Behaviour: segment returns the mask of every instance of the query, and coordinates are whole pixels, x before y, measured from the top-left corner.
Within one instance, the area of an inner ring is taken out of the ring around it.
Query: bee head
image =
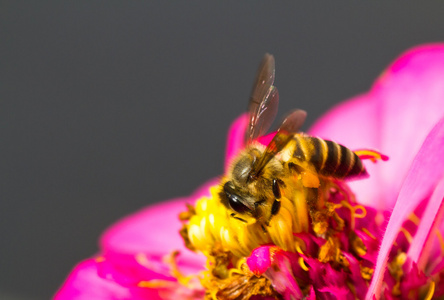
[[[272,209],[271,205],[275,199],[273,182],[283,176],[283,167],[279,160],[273,157],[267,163],[258,173],[255,173],[258,164],[263,156],[265,147],[261,147],[257,145],[252,145],[238,155],[231,168],[222,183],[220,194],[220,199],[224,206],[231,209],[240,215],[249,215],[257,219],[266,218],[271,213]],[[253,172],[256,176],[250,176]]]
[[[223,188],[223,192],[228,202],[229,206],[229,207],[239,214],[252,213],[254,208],[249,203],[245,197],[241,196],[241,194],[237,191],[232,182],[233,181],[228,181],[224,184]]]
[[[252,148],[248,151],[244,152],[235,162],[231,172],[232,177],[235,184],[239,186],[246,186],[251,180],[251,174],[260,157],[262,153],[256,148]]]

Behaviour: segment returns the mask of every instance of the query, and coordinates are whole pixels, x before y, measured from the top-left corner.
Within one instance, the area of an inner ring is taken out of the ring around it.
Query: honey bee
[[[220,200],[225,207],[232,210],[231,217],[242,222],[247,222],[245,217],[252,217],[262,224],[268,226],[272,217],[279,213],[281,206],[282,191],[289,190],[295,185],[302,186],[307,190],[307,202],[311,213],[319,198],[317,191],[323,178],[346,179],[366,175],[366,171],[359,157],[349,149],[337,143],[300,133],[299,130],[306,118],[306,112],[302,110],[296,110],[292,112],[284,119],[272,140],[266,147],[254,140],[264,135],[271,125],[276,115],[279,100],[278,89],[273,85],[275,76],[275,61],[272,55],[266,54],[262,61],[257,73],[249,103],[249,122],[246,133],[246,148],[234,159],[230,169],[221,181]]]

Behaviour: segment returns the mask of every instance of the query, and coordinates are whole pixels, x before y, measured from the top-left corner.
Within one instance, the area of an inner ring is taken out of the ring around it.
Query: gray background
[[[335,103],[367,90],[386,65],[405,49],[420,43],[444,40],[444,5],[437,2],[418,4],[395,1],[388,4],[355,2],[318,1],[281,5],[276,2],[212,3],[183,1],[179,2],[107,1],[0,1],[0,292],[0,297],[14,299],[45,299],[51,297],[74,264],[97,251],[97,240],[103,230],[121,217],[157,201],[188,194],[203,181],[222,173],[226,131],[231,121],[245,110],[255,71],[265,51],[274,54],[277,62],[276,84],[281,96],[280,116],[292,108],[303,108],[309,112],[308,125]]]

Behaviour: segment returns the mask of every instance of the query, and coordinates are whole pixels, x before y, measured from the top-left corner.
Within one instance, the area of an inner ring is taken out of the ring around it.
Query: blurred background
[[[227,128],[238,115],[245,111],[256,69],[265,52],[275,54],[277,68],[275,84],[280,92],[280,118],[292,108],[304,108],[309,114],[305,130],[319,116],[338,102],[368,90],[374,80],[392,60],[405,50],[415,45],[444,40],[444,3],[379,3],[318,1],[314,2],[299,2],[283,6],[270,2],[239,2],[209,3],[202,1],[185,2],[113,1],[0,1],[0,299],[49,299],[76,263],[98,251],[97,242],[102,231],[120,218],[152,203],[189,194],[202,183],[222,173]]]

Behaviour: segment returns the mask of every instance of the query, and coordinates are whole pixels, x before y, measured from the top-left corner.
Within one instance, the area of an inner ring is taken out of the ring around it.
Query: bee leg
[[[237,215],[234,213],[233,212],[230,216],[236,219],[245,223],[247,223],[247,221],[241,218],[235,216]]]
[[[263,224],[262,226],[261,224],[261,227],[264,233],[267,233],[266,229]],[[267,226],[269,226],[268,224]]]
[[[271,212],[271,216],[272,216],[276,215],[279,211],[281,206],[281,202],[277,199],[275,199],[275,201],[273,203]]]
[[[306,200],[309,210],[311,213],[316,211],[317,210],[316,208],[318,201],[318,189],[316,188],[307,188],[307,191]]]
[[[313,230],[317,236],[325,238],[329,227],[328,222],[328,216],[327,211],[320,202],[320,198],[319,189],[315,188],[307,188],[307,203],[312,223]]]
[[[279,180],[277,179],[273,179],[272,188],[274,196],[277,199],[275,200],[279,200],[281,197],[281,193],[279,184],[280,184]]]

